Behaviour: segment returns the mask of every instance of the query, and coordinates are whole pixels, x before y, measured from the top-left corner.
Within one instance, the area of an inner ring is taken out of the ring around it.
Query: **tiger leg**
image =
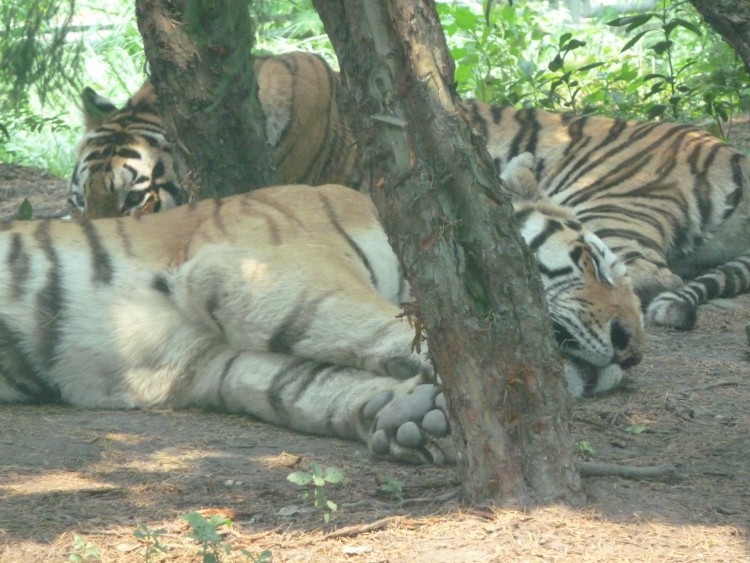
[[[657,325],[675,328],[681,330],[689,330],[695,325],[697,313],[697,307],[712,299],[724,297],[731,297],[746,292],[750,290],[750,252],[745,254],[693,279],[678,289],[661,293],[654,298],[649,305],[646,313],[646,317],[648,321]]]
[[[345,270],[326,271],[324,263],[316,270],[302,260],[295,260],[293,265],[283,264],[275,269],[267,262],[248,255],[246,251],[226,245],[212,245],[200,251],[170,277],[175,302],[187,317],[206,326],[235,349],[274,352],[341,365],[345,365],[403,380],[416,375],[430,376],[433,370],[426,358],[412,350],[415,333],[407,320],[397,318],[402,311],[378,294],[368,281],[360,279]],[[282,261],[282,249],[273,249],[277,263]]]
[[[425,382],[425,376],[418,375],[405,380],[388,377],[349,367],[302,359],[283,354],[237,351],[223,345],[198,362],[196,374],[181,400],[184,405],[194,405],[253,415],[265,421],[303,432],[364,441],[374,455],[411,463],[450,463],[456,459],[444,397],[436,385]]]

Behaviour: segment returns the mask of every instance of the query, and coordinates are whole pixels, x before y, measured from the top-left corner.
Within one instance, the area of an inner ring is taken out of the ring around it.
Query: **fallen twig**
[[[718,387],[727,386],[737,386],[739,382],[728,380],[722,380],[699,386],[691,387],[678,390],[678,393],[682,394],[686,394],[698,391],[702,391]]]
[[[365,524],[348,526],[338,529],[312,541],[318,541],[341,537],[349,537],[358,535],[364,533],[382,529],[387,527],[392,522],[398,519],[398,516],[390,516]]]
[[[587,462],[577,462],[576,467],[581,477],[608,476],[616,476],[629,479],[641,480],[676,476],[677,472],[675,467],[669,464],[664,464],[653,466],[628,466],[609,463]]]

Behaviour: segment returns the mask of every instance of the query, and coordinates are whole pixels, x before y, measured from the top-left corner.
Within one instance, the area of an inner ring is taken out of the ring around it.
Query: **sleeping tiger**
[[[179,181],[175,168],[170,143],[166,140],[153,86],[147,81],[120,109],[88,87],[82,93],[85,132],[77,150],[77,160],[71,177],[69,202],[75,215],[84,215],[89,218],[112,217],[137,212],[155,212],[184,203],[188,198]],[[340,183],[356,187],[359,183],[354,164],[356,153],[352,136],[339,115],[338,92],[338,76],[322,58],[310,53],[295,52],[282,55],[256,58],[254,66],[259,87],[259,99],[264,110],[266,136],[274,151],[279,183]]]
[[[487,140],[487,147],[500,168],[525,151],[535,157],[534,176],[552,201],[569,208],[626,263],[650,322],[686,330],[694,325],[697,307],[710,299],[735,295],[748,290],[750,281],[750,169],[747,157],[703,131],[683,124],[641,123],[601,117],[580,117],[537,110],[520,110],[470,101],[463,105],[472,124]],[[147,85],[121,111],[89,91],[83,95],[88,130],[81,143],[71,186],[71,203],[88,217],[113,216],[136,210],[157,210],[178,204],[183,198],[155,109],[153,90]],[[338,79],[322,59],[308,53],[293,53],[261,60],[257,66],[261,104],[265,108],[269,141],[276,147],[279,174],[284,182],[339,182],[356,186],[360,176],[355,169],[356,147],[336,105]]]
[[[251,193],[186,205],[155,215],[91,220],[0,223],[0,253],[6,266],[0,270],[0,402],[59,402],[93,408],[203,407],[246,414],[299,431],[364,441],[375,455],[410,462],[449,462],[455,459],[443,394],[433,379],[433,369],[424,356],[413,351],[414,330],[401,318],[400,304],[409,300],[409,289],[368,196],[338,185],[314,187],[296,185],[261,189]],[[543,202],[520,204],[515,215],[524,238],[535,252],[566,364],[565,379],[573,395],[607,390],[620,382],[622,370],[641,361],[643,341],[641,311],[621,262],[565,210]]]
[[[696,321],[696,307],[713,298],[734,296],[750,289],[750,162],[746,156],[701,129],[683,124],[626,121],[619,119],[490,106],[474,100],[464,103],[471,122],[487,140],[488,151],[501,169],[516,156],[530,152],[534,158],[533,170],[542,190],[552,202],[572,210],[578,219],[598,235],[611,250],[627,263],[634,287],[647,309],[648,322],[688,330]]]

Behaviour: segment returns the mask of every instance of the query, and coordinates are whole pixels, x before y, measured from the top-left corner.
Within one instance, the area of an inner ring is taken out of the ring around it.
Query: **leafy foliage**
[[[619,13],[607,9],[597,16],[576,20],[563,8],[555,8],[546,0],[516,0],[512,3],[482,0],[445,0],[437,5],[451,52],[457,62],[456,80],[460,95],[496,103],[591,112],[635,118],[697,121],[714,120],[716,133],[725,136],[733,115],[749,108],[750,79],[729,46],[703,22],[687,0],[658,0],[655,10]],[[90,85],[101,94],[121,104],[145,78],[146,62],[131,0],[9,0],[0,4],[0,159],[39,166],[66,177],[71,171],[80,124],[77,90],[80,84]],[[249,5],[256,24],[256,50],[270,54],[299,49],[317,52],[335,65],[336,58],[310,0],[256,0]]]
[[[0,21],[3,27],[0,36],[0,110],[7,111],[24,107],[29,101],[29,91],[32,87],[43,101],[50,92],[68,87],[75,84],[75,77],[81,65],[81,42],[68,39],[75,7],[75,0],[17,0],[0,4]]]
[[[441,3],[438,7],[452,53],[458,64],[456,76],[461,94],[490,102],[558,109],[568,109],[650,119],[665,117],[692,121],[710,117],[720,123],[728,120],[733,112],[743,111],[749,106],[746,94],[750,80],[729,47],[703,23],[700,17],[686,0],[659,0],[659,10],[619,14],[605,10],[601,15],[576,21],[563,9],[551,10],[548,3],[535,0],[517,0],[511,5],[495,1],[486,15],[479,2]]]

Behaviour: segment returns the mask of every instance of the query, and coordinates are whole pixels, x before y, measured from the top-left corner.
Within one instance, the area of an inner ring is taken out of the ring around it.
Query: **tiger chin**
[[[244,414],[297,431],[363,441],[375,455],[412,463],[450,463],[456,458],[445,399],[426,356],[413,352],[414,329],[400,317],[402,303],[410,301],[409,289],[369,197],[342,186],[280,186],[142,216],[92,220],[20,222],[1,225],[0,251],[5,263],[0,280],[0,403],[53,403],[111,409],[199,407]],[[642,356],[643,336],[638,302],[612,254],[564,211],[530,203],[517,208],[516,219],[539,264],[552,318],[567,332],[562,354],[591,366],[636,364]],[[597,388],[613,384],[611,380],[600,380]]]

